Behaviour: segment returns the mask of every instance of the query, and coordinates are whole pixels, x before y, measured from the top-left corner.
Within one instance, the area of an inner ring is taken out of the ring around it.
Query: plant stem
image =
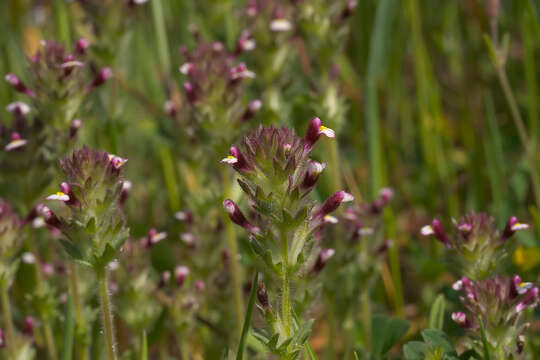
[[[108,290],[106,267],[98,271],[97,270],[97,275],[99,286],[100,306],[105,337],[107,350],[107,360],[115,360],[117,359],[115,347],[115,343],[114,328],[112,312]]]
[[[231,257],[231,267],[233,287],[237,326],[237,334],[239,338],[241,335],[241,329],[243,322],[244,307],[242,295],[242,285],[240,272],[240,268],[238,262],[239,259],[237,242],[233,225],[229,220],[226,213],[224,212],[227,241]],[[228,171],[228,169],[224,168],[222,170],[222,178],[224,199],[230,197],[230,181]]]
[[[291,336],[291,326],[290,291],[290,277],[288,269],[285,262],[282,269],[282,321],[283,321],[287,338]]]
[[[75,316],[79,334],[85,334],[85,325],[83,317],[82,309],[82,305],[79,292],[78,285],[78,280],[76,264],[72,262],[69,262],[69,274],[70,288],[75,312]],[[82,341],[77,341],[77,353],[81,360],[88,360],[88,353],[85,347],[81,342]]]
[[[365,288],[361,295],[362,318],[363,318],[364,335],[365,347],[369,350],[371,346],[371,331],[372,321],[370,292],[367,290]]]
[[[8,292],[8,286],[3,282],[0,290],[1,292],[1,301],[3,317],[5,323],[6,333],[6,345],[8,349],[12,349],[14,345],[15,336],[15,332],[13,323],[12,319],[11,308]]]
[[[47,347],[48,352],[49,356],[49,359],[53,360],[57,360],[57,356],[55,344],[52,330],[49,322],[48,319],[44,319],[44,330]]]

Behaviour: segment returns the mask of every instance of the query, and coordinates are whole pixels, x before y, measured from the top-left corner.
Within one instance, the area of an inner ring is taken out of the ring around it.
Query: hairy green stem
[[[286,264],[283,265],[282,282],[282,319],[284,326],[285,334],[287,338],[291,336],[291,319],[290,296],[290,276],[289,271]]]
[[[69,262],[69,283],[75,312],[75,316],[79,334],[85,334],[85,325],[82,310],[82,305],[79,292],[78,285],[78,280],[76,264],[72,262]],[[77,353],[81,360],[88,360],[88,353],[84,345],[78,340],[77,345]]]
[[[242,293],[242,283],[239,264],[238,246],[233,225],[229,220],[226,214],[224,212],[227,241],[231,257],[231,268],[233,287],[234,299],[236,315],[237,331],[237,336],[240,337],[241,333],[241,328],[243,323],[244,307]],[[224,168],[222,170],[222,178],[224,199],[230,197],[230,181],[228,171],[228,169]]]
[[[108,289],[106,268],[97,271],[97,275],[99,286],[100,307],[106,343],[107,359],[110,360],[117,360],[115,345],[116,346],[114,331],[114,328],[112,312]]]
[[[8,293],[8,287],[6,284],[2,284],[0,291],[1,291],[1,303],[4,322],[5,327],[6,331],[6,346],[8,350],[11,350],[14,345],[15,336],[15,332],[13,323],[12,319],[11,306]]]

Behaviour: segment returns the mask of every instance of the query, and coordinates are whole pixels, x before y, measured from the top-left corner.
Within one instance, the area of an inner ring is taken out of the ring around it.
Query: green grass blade
[[[71,360],[73,357],[74,332],[75,324],[74,311],[72,295],[68,295],[68,300],[66,304],[65,314],[64,329],[63,345],[62,354],[62,360]]]
[[[166,23],[164,15],[162,0],[152,0],[151,3],[153,17],[154,23],[154,28],[157,46],[158,54],[159,59],[162,70],[165,75],[169,75],[171,66],[170,56],[168,48],[168,42],[166,28]]]
[[[245,346],[246,339],[251,325],[251,319],[253,311],[258,284],[258,273],[256,270],[253,277],[252,286],[250,293],[246,311],[246,314],[239,343],[238,350],[236,358],[238,360],[242,360]]]
[[[141,351],[141,360],[147,360],[148,358],[148,347],[147,340],[146,331],[143,331],[141,338],[141,344],[142,342]]]

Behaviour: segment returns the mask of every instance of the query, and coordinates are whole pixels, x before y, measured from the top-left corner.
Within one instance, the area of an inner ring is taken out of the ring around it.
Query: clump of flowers
[[[496,276],[486,280],[480,280],[474,281],[464,277],[453,285],[454,290],[458,291],[463,295],[459,297],[466,311],[452,313],[452,319],[459,325],[468,331],[477,353],[484,353],[482,338],[482,331],[489,347],[488,351],[494,355],[494,359],[501,360],[515,358],[522,353],[524,344],[524,335],[527,325],[523,319],[525,310],[533,308],[537,306],[539,289],[531,283],[522,281],[516,274],[512,279],[501,276]]]
[[[507,240],[517,231],[529,228],[528,224],[520,223],[516,217],[511,217],[502,231],[498,231],[495,226],[495,222],[493,218],[484,213],[477,214],[472,212],[453,222],[454,235],[452,236],[447,233],[441,223],[438,219],[434,219],[431,224],[424,226],[421,230],[421,234],[425,236],[433,236],[447,247],[455,252],[463,273],[471,279],[484,279],[493,275],[501,262],[508,254],[508,248],[510,245]]]
[[[16,101],[8,105],[6,109],[13,115],[13,121],[0,125],[0,165],[5,175],[0,180],[0,185],[10,184],[15,199],[25,199],[32,204],[52,179],[52,163],[72,145],[82,122],[79,116],[84,103],[90,93],[97,87],[102,85],[111,75],[110,69],[105,68],[96,72],[91,70],[85,59],[88,45],[87,39],[81,39],[73,45],[74,51],[69,54],[62,45],[52,40],[42,42],[41,47],[28,61],[29,78],[27,84],[13,73],[6,74],[5,79],[15,91],[26,96],[28,103]],[[25,183],[26,179],[33,179],[32,187]],[[24,181],[14,180],[15,176]]]
[[[189,136],[195,139],[210,137],[211,141],[219,146],[221,152],[225,145],[235,140],[243,123],[252,118],[262,105],[261,101],[257,99],[247,102],[244,92],[246,81],[255,77],[255,73],[249,70],[244,63],[235,60],[235,55],[228,52],[224,45],[219,42],[206,43],[200,42],[194,50],[190,51],[182,47],[181,52],[185,61],[179,69],[185,80],[182,85],[185,97],[185,102],[182,106],[182,110],[189,122],[185,125]],[[166,111],[170,114],[176,116],[179,110],[178,105],[170,101],[166,105]]]
[[[311,322],[302,323],[294,320],[292,306],[294,297],[291,293],[291,285],[303,272],[303,268],[312,269],[316,262],[317,253],[314,249],[313,235],[325,222],[326,217],[338,208],[341,203],[353,200],[353,196],[341,190],[333,194],[321,206],[316,206],[309,195],[324,168],[322,164],[309,159],[310,153],[321,135],[334,137],[333,131],[322,125],[320,119],[314,118],[310,123],[304,138],[300,138],[289,128],[261,127],[245,136],[242,149],[232,146],[229,155],[222,161],[231,165],[241,176],[238,181],[242,189],[249,199],[255,215],[249,220],[231,199],[226,199],[223,204],[232,222],[246,229],[250,234],[250,241],[254,250],[261,258],[271,274],[278,277],[281,283],[281,311],[276,311],[268,299],[262,302],[261,309],[270,329],[269,333],[261,336],[262,341],[275,353],[285,358],[296,358],[300,353],[309,334]],[[263,291],[259,288],[259,299],[264,298]]]
[[[122,176],[123,166],[128,160],[118,156],[91,149],[86,146],[80,150],[76,150],[73,155],[60,160],[60,167],[65,177],[65,181],[61,183],[59,191],[47,197],[51,204],[56,203],[54,213],[48,206],[42,205],[39,211],[45,216],[45,220],[49,225],[59,228],[67,239],[61,241],[66,251],[75,262],[91,267],[95,271],[99,284],[99,292],[109,359],[115,359],[116,355],[113,324],[107,282],[107,275],[108,265],[114,258],[128,235],[125,218],[120,201],[122,197],[124,180]]]

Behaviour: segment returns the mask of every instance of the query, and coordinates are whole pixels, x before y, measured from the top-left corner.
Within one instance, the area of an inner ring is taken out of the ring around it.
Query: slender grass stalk
[[[389,40],[389,33],[392,22],[394,11],[394,0],[383,0],[378,3],[374,25],[374,29],[372,33],[366,78],[366,113],[365,113],[367,125],[369,153],[370,175],[370,196],[376,197],[380,188],[384,186],[386,182],[386,167],[384,158],[381,147],[380,118],[378,110],[378,99],[376,85],[376,81],[381,71],[386,47]],[[395,303],[396,313],[401,314],[403,305],[403,296],[402,292],[399,255],[397,247],[393,247],[390,251],[390,265],[394,286],[396,290]],[[370,334],[371,324],[371,319],[364,319],[364,325],[369,328],[365,329],[366,334]],[[391,214],[385,217],[387,220],[391,220]],[[371,315],[363,312],[365,317]]]
[[[332,189],[340,189],[342,188],[340,159],[338,141],[329,141],[327,142],[329,149],[330,161],[332,165],[331,168],[331,174],[332,184],[331,182]]]
[[[54,360],[58,359],[56,349],[53,332],[50,323],[47,318],[47,321],[44,321],[44,330],[47,347],[49,358],[50,360]]]
[[[162,69],[165,75],[169,75],[170,71],[171,65],[170,57],[168,49],[168,43],[165,20],[162,0],[152,0],[151,5],[154,23],[154,27],[155,31],[158,54]]]
[[[532,183],[533,190],[537,207],[540,207],[540,180],[537,166],[535,160],[535,155],[532,151],[533,149],[530,142],[525,124],[521,116],[518,105],[509,82],[505,69],[504,64],[499,57],[499,49],[495,48],[498,44],[492,39],[491,41],[485,37],[492,54],[492,60],[496,69],[497,76],[510,110],[513,121],[516,128],[529,165],[529,169]]]
[[[366,349],[371,350],[372,332],[372,313],[370,293],[367,289],[361,292],[361,298],[362,318],[364,333],[364,341]]]
[[[8,350],[9,354],[14,345],[15,339],[15,329],[13,323],[11,310],[11,306],[8,291],[8,286],[3,282],[0,289],[1,302],[4,324],[6,331],[6,346]]]
[[[105,338],[106,344],[107,360],[116,360],[117,358],[116,351],[115,346],[116,348],[112,310],[108,289],[106,269],[102,269],[97,272],[97,276],[99,288],[100,307]]]
[[[84,334],[86,325],[85,326],[82,309],[82,304],[78,287],[78,278],[76,264],[70,261],[69,264],[69,283],[75,316],[76,322],[79,332]],[[83,344],[82,345],[79,340],[77,343],[77,354],[81,360],[88,360],[88,354],[87,350]]]
[[[242,293],[242,281],[240,273],[238,247],[234,226],[228,219],[228,215],[224,212],[224,221],[226,230],[227,242],[231,257],[231,268],[233,287],[234,298],[238,336],[241,336],[241,325],[243,322],[244,307]],[[222,177],[223,193],[224,199],[229,198],[231,193],[230,178],[227,168],[222,168]]]
[[[73,346],[74,340],[75,324],[73,310],[73,297],[69,294],[68,299],[66,304],[65,315],[63,340],[62,357],[61,355],[62,360],[69,360],[73,359]]]
[[[245,344],[251,323],[252,313],[253,311],[258,284],[258,278],[259,274],[256,270],[252,282],[252,286],[249,298],[245,317],[241,335],[238,348],[236,360],[242,360],[244,351]]]

